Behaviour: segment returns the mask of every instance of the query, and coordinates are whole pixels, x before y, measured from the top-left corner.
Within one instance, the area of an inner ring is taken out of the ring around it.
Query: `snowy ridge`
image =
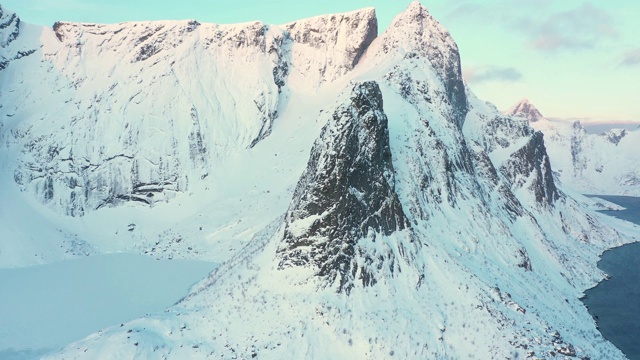
[[[100,179],[105,191],[132,196],[174,196],[169,202],[150,200],[151,206],[125,198],[85,213],[81,221],[111,235],[104,237],[85,229],[88,251],[125,248],[139,242],[153,256],[217,258],[226,262],[193,288],[193,292],[168,310],[95,333],[47,357],[52,359],[359,358],[556,358],[571,357],[621,359],[625,356],[602,336],[578,297],[605,275],[595,267],[600,252],[633,240],[609,227],[565,192],[552,176],[544,139],[521,118],[506,116],[476,98],[463,84],[457,47],[446,30],[416,1],[381,35],[372,40],[373,10],[316,18],[278,27],[254,23],[227,26],[172,22],[107,25],[63,24],[43,31],[44,51],[36,58],[21,59],[0,73],[3,93],[15,97],[12,121],[2,133],[3,182],[19,182],[28,209],[54,219],[52,228],[81,224],[80,219],[53,215],[32,202],[34,193],[62,213],[69,204],[54,183],[52,197],[47,200],[49,178],[76,176],[56,163],[82,152],[96,165],[116,161]],[[327,31],[307,37],[345,45],[337,59],[308,63],[323,47],[314,40],[283,30],[287,27]],[[35,70],[48,81],[46,90],[16,80]],[[130,180],[129,163],[153,157],[157,159]],[[140,195],[126,188],[137,180],[150,179],[157,192],[143,186]],[[297,72],[297,63],[328,68],[322,74]],[[102,65],[83,61],[98,58],[98,51],[129,62],[107,58]],[[108,88],[115,77],[119,80],[108,99],[93,96]],[[331,32],[344,25],[357,41]],[[71,126],[66,118],[68,113],[86,115]],[[40,109],[30,105],[39,96],[49,100]],[[278,116],[264,122],[265,113],[275,109]],[[167,231],[155,238],[155,226]],[[31,173],[42,173],[42,179],[27,177]],[[110,139],[125,134],[130,141]]]

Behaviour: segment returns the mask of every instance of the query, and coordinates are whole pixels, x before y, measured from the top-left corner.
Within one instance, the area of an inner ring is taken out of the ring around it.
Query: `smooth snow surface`
[[[189,260],[158,260],[142,255],[121,253],[86,257],[75,260],[57,262],[52,264],[13,269],[0,269],[0,288],[2,292],[0,299],[0,358],[5,359],[13,356],[17,359],[47,351],[57,350],[67,344],[108,326],[116,326],[149,313],[159,313],[179,300],[187,293],[192,285],[217,268],[217,263]]]

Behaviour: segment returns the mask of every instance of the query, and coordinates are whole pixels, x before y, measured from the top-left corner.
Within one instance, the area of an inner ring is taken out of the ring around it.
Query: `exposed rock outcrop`
[[[280,267],[312,265],[317,269],[317,275],[324,278],[331,284],[338,280],[338,290],[349,292],[355,281],[360,280],[365,285],[373,284],[377,275],[374,267],[365,267],[356,258],[361,255],[358,246],[358,241],[375,241],[375,233],[389,235],[410,226],[394,189],[394,172],[389,145],[387,118],[383,111],[382,95],[376,82],[366,82],[354,86],[348,103],[341,106],[336,110],[312,149],[307,168],[299,181],[290,207],[286,215],[284,238],[279,250]],[[385,258],[364,258],[365,265],[376,264],[378,271]]]
[[[518,188],[527,186],[529,190],[533,193],[537,202],[544,205],[552,205],[559,197],[558,191],[555,185],[549,160],[544,143],[542,132],[535,132],[528,142],[511,156],[502,166],[500,170],[507,177],[513,181],[513,186]]]

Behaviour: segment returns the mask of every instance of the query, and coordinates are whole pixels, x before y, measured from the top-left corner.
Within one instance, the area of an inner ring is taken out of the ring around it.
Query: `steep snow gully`
[[[194,20],[126,23],[112,25],[57,23],[51,29],[25,24],[4,8],[0,8],[0,153],[2,196],[0,226],[2,266],[25,266],[98,253],[123,251],[144,253],[161,258],[204,259],[224,263],[171,308],[85,337],[46,357],[51,359],[358,358],[541,358],[624,359],[624,355],[601,335],[579,297],[605,276],[596,266],[598,255],[608,248],[637,240],[609,226],[583,204],[589,202],[555,182],[543,135],[530,127],[526,119],[501,114],[493,105],[480,101],[462,81],[458,47],[450,35],[419,2],[414,2],[379,35],[374,8],[317,17],[278,26],[255,22],[236,25],[202,24]],[[24,219],[38,219],[37,230]]]

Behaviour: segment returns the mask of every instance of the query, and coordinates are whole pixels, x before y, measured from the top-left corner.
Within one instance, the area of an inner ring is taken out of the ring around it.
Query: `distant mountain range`
[[[586,126],[579,121],[570,122],[545,118],[526,98],[504,114],[521,117],[527,119],[533,128],[545,134],[545,144],[551,160],[551,165],[560,180],[572,188],[583,193],[640,196],[640,158],[635,154],[639,148],[640,140],[640,128],[636,127],[632,130],[612,128],[600,133],[588,133]]]

